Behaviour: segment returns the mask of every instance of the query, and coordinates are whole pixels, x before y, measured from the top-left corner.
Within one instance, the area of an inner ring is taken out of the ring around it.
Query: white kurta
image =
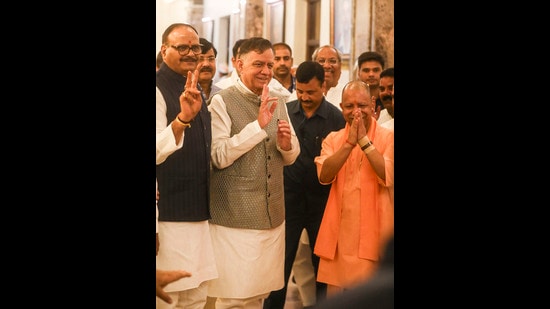
[[[379,117],[377,121],[378,124],[382,124],[392,119],[393,119],[389,113],[388,113],[387,109],[384,109],[380,111],[380,113]]]
[[[210,223],[210,231],[212,236],[218,271],[218,278],[209,282],[209,289],[208,296],[224,298],[247,298],[283,288],[284,284],[284,261],[285,239],[285,225],[284,223],[275,228],[267,230],[242,229],[232,228]]]
[[[158,223],[160,244],[156,264],[157,269],[168,270],[185,270],[191,273],[191,277],[183,278],[166,286],[164,291],[171,292],[185,290],[197,287],[204,281],[210,280],[218,276],[215,262],[213,246],[211,241],[208,221],[192,222],[165,222],[161,221]]]
[[[159,236],[159,250],[156,260],[156,269],[169,270],[185,270],[191,273],[191,277],[183,278],[166,286],[164,291],[171,292],[185,290],[197,287],[203,282],[217,277],[217,273],[213,249],[207,220],[196,222],[165,222],[157,220],[157,228]],[[167,157],[177,150],[182,148],[185,132],[181,140],[176,141],[170,125],[171,121],[166,120],[166,104],[160,91],[157,86],[156,101],[156,165],[163,163]]]
[[[331,87],[325,96],[325,99],[334,105],[340,110],[341,110],[340,104],[341,102],[343,87],[344,87],[346,83],[343,83],[341,80],[335,87]]]
[[[384,122],[380,124],[381,126],[389,129],[394,130],[394,118],[391,118],[391,119]]]

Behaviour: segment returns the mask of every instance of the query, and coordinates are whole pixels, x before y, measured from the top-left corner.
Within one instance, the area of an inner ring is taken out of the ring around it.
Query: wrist
[[[365,144],[362,146],[361,147],[362,150],[365,151],[372,146],[373,148],[373,145],[371,141],[369,141],[369,142]]]
[[[363,150],[370,145],[367,144],[370,144],[372,145],[372,143],[366,134],[365,136],[358,141],[358,143]],[[363,148],[364,146],[365,148]]]
[[[374,149],[375,151],[375,146],[370,142],[369,141],[369,146],[365,147],[365,149],[363,149],[363,151],[366,155],[373,151]]]
[[[191,124],[192,120],[188,122],[184,121],[179,118],[179,115],[177,115],[175,120],[180,124],[186,127],[191,127]]]

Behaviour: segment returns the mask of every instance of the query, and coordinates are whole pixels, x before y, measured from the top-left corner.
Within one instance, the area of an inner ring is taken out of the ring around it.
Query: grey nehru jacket
[[[285,214],[284,199],[283,170],[284,166],[281,153],[276,148],[277,118],[289,121],[285,108],[285,98],[280,98],[272,120],[264,129],[269,136],[238,159],[231,165],[223,169],[212,168],[210,195],[211,199],[210,210],[212,218],[210,222],[216,224],[234,228],[257,229],[270,229],[278,226],[284,222]],[[258,116],[260,97],[254,94],[240,92],[234,85],[219,92],[226,104],[226,110],[232,121],[230,136],[240,132],[248,124],[256,120]]]

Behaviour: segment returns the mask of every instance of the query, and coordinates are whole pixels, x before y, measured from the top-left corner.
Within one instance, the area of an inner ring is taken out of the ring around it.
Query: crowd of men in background
[[[356,77],[348,82],[341,82],[342,53],[332,45],[321,46],[314,51],[310,59],[294,66],[291,45],[258,37],[237,40],[232,50],[233,73],[224,72],[224,79],[216,76],[217,49],[207,40],[200,37],[192,25],[177,22],[165,30],[157,60],[156,130],[157,134],[157,270],[162,272],[162,281],[157,275],[157,308],[231,308],[284,309],[289,282],[296,282],[304,308],[328,308],[342,298],[357,294],[355,290],[376,284],[383,265],[390,265],[393,280],[393,260],[394,68],[385,68],[385,59],[375,51],[364,52],[357,58]],[[384,267],[385,298],[364,295],[356,300],[365,304],[377,299],[380,308],[393,307],[393,282],[388,283],[388,267]],[[178,276],[167,277],[170,271],[179,272]]]

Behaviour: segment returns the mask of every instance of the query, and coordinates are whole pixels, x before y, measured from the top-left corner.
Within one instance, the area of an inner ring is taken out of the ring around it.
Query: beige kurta
[[[221,225],[210,224],[210,232],[212,236],[219,278],[210,281],[209,286],[208,296],[224,298],[247,298],[283,288],[284,284],[284,260],[285,238],[285,223],[268,230],[242,229],[225,227]]]
[[[202,282],[210,280],[218,276],[215,264],[214,252],[210,237],[208,221],[200,221],[198,222],[158,222],[158,228],[160,243],[158,256],[156,258],[156,265],[157,269],[168,270],[177,270],[182,269],[190,272],[193,276],[180,279],[167,285],[164,289],[167,292],[181,291],[198,287]]]

